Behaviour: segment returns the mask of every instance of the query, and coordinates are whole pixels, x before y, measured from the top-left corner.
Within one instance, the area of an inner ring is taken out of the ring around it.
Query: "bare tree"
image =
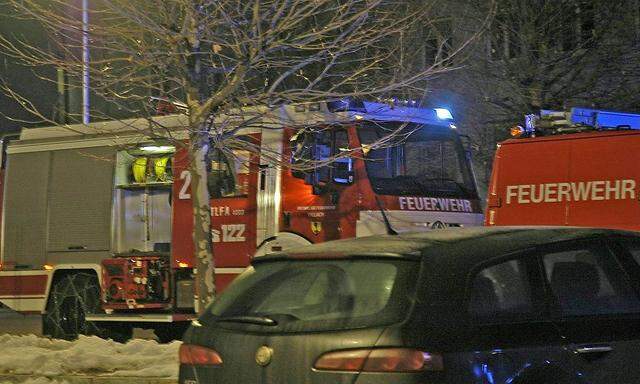
[[[480,185],[488,183],[495,144],[508,136],[507,129],[515,124],[522,124],[524,114],[537,112],[540,108],[557,109],[576,106],[629,110],[637,110],[639,88],[636,20],[638,10],[635,2],[597,0],[593,1],[498,0],[496,15],[487,32],[466,51],[467,67],[446,77],[448,88],[464,98],[467,107],[463,124],[474,128],[473,136],[480,149],[475,161],[482,169]],[[469,2],[469,8],[475,8],[478,15],[495,4],[489,0]],[[458,23],[464,22],[459,17],[468,19],[469,15],[458,16]]]
[[[454,69],[454,60],[475,36],[455,44],[448,40],[448,53],[425,61],[423,46],[413,50],[405,45],[419,31],[425,36],[441,33],[440,16],[435,13],[439,1],[347,0],[91,0],[88,10],[86,0],[7,0],[23,17],[38,20],[56,42],[49,51],[23,40],[17,42],[0,37],[0,46],[7,55],[30,67],[56,67],[70,79],[66,85],[72,89],[80,89],[89,76],[92,96],[109,104],[108,108],[91,108],[91,119],[113,119],[115,108],[125,114],[150,119],[145,134],[150,137],[161,137],[187,149],[192,180],[192,199],[194,210],[194,240],[197,257],[199,302],[202,310],[214,295],[214,265],[210,238],[211,214],[206,179],[206,157],[211,145],[224,153],[239,145],[254,151],[248,143],[238,141],[237,133],[240,129],[266,121],[264,116],[274,112],[283,103],[317,102],[348,97],[363,98],[387,97],[395,92],[420,98],[430,77]],[[171,129],[161,126],[151,118],[158,111],[149,98],[163,103],[167,110],[185,115],[183,130],[188,133],[188,140],[178,140]],[[42,121],[60,124],[39,112],[37,107],[5,84],[4,91]],[[275,152],[271,159],[276,163],[286,163]]]

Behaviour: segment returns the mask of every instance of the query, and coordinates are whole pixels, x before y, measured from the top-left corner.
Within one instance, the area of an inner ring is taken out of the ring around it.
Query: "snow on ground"
[[[122,344],[92,336],[82,336],[76,341],[55,340],[31,335],[21,336],[4,334],[0,336],[0,374],[22,374],[51,377],[62,375],[87,375],[157,377],[178,378],[178,350],[181,342],[177,341],[167,344],[160,344],[152,340],[133,339],[126,344]],[[40,383],[34,380],[33,384],[57,383],[56,381],[43,378]]]
[[[57,380],[53,379],[43,378],[45,377],[38,377],[40,378],[28,379],[19,383],[24,384],[72,384],[67,381],[62,380],[62,381]],[[13,382],[5,381],[4,382],[0,382],[0,384],[14,384]]]

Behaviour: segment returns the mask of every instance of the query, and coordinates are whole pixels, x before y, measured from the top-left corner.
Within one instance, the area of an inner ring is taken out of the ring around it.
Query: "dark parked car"
[[[380,236],[331,242],[255,259],[252,268],[242,274],[187,332],[180,353],[180,383],[216,383],[281,384],[470,383],[479,384],[640,383],[640,234],[615,230],[567,228],[504,228],[446,230],[395,236]]]

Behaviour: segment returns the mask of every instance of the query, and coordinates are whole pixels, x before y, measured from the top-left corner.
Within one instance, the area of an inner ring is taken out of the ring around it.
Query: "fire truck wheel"
[[[96,324],[85,320],[85,315],[96,312],[100,307],[100,291],[97,277],[89,273],[77,273],[65,275],[56,281],[52,287],[44,321],[44,331],[52,337],[70,340],[77,338],[79,334],[92,335],[101,335],[102,331]]]
[[[181,340],[189,325],[189,323],[171,323],[167,324],[158,325],[154,330],[155,335],[157,336],[160,343],[168,343],[175,340]]]
[[[99,336],[103,338],[107,338],[120,343],[125,343],[131,339],[133,334],[133,327],[125,324],[109,324],[105,325],[100,325],[100,332]]]

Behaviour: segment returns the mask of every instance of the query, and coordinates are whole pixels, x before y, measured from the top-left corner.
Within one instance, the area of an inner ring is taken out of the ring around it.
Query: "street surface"
[[[41,315],[22,315],[11,310],[5,307],[0,307],[0,334],[8,333],[18,335],[31,334],[40,335],[42,334]]]
[[[42,335],[41,315],[23,315],[15,312],[5,307],[0,307],[0,335],[4,334],[23,335],[32,334],[40,336]],[[133,338],[144,339],[157,340],[152,330],[147,330],[134,328]]]

